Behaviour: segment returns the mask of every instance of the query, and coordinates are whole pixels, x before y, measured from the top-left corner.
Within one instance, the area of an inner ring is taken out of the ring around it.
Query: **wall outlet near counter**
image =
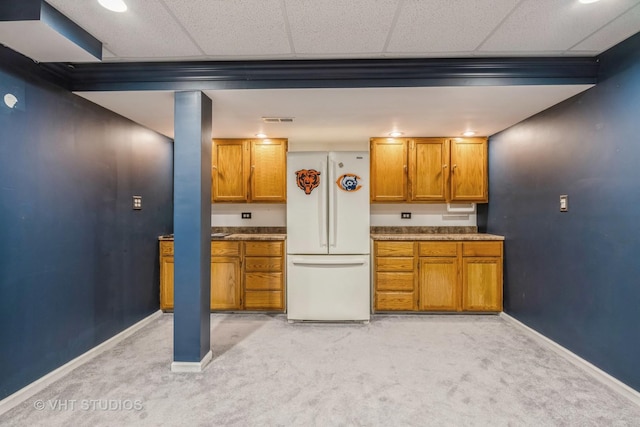
[[[132,196],[133,198],[133,210],[141,210],[142,208],[142,196]]]
[[[251,212],[242,212],[241,214],[241,218],[244,219],[251,219],[252,215]]]
[[[411,212],[401,212],[401,219],[411,219]]]

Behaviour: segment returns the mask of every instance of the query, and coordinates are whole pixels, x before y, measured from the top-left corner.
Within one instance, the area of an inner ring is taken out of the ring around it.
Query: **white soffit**
[[[213,101],[213,137],[252,138],[260,131],[272,137],[285,137],[298,144],[345,142],[349,143],[362,143],[374,136],[385,136],[393,129],[402,130],[406,136],[458,136],[462,131],[470,128],[482,135],[492,135],[593,86],[589,85],[567,85],[563,86],[505,86],[393,88],[236,90],[204,91]],[[136,92],[79,92],[78,95],[167,136],[173,137],[173,92],[140,91]],[[261,121],[262,116],[295,117],[294,124],[266,124]]]
[[[42,21],[38,20],[27,20],[23,21],[0,21],[0,42],[12,49],[34,60],[41,62],[95,62],[100,60]]]

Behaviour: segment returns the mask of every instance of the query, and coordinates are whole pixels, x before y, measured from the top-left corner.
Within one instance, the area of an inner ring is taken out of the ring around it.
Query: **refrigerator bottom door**
[[[368,321],[370,317],[370,260],[369,255],[287,255],[287,318],[291,321]]]

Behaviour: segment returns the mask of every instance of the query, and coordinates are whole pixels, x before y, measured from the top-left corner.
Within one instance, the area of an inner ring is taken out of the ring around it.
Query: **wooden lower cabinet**
[[[284,241],[253,241],[244,243],[244,310],[269,310],[280,311],[284,310]]]
[[[174,260],[173,241],[160,241],[160,310],[173,310],[174,304]]]
[[[413,242],[397,242],[375,241],[373,250],[376,255],[374,261],[375,274],[374,310],[385,311],[413,311],[416,307],[416,289],[415,284],[416,280],[415,269],[415,246]]]
[[[284,311],[284,241],[211,241],[211,288],[210,307],[212,311],[225,310],[237,311],[241,310]],[[162,310],[174,310],[174,298],[173,241],[160,241],[160,306]]]
[[[502,312],[502,281],[503,243],[499,241],[430,241],[426,242],[408,241],[374,241],[374,273],[374,311],[402,311],[455,312],[459,311],[488,312]]]

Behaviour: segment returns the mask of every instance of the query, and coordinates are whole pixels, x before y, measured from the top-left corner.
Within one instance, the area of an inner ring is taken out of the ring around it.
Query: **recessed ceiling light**
[[[127,6],[125,2],[122,0],[98,0],[101,6],[111,11],[118,12],[124,12],[127,10]]]
[[[403,135],[404,134],[403,132],[395,131],[390,133],[389,132],[389,136],[393,137],[396,138],[394,137],[399,137]]]
[[[579,0],[580,3],[585,4],[595,3],[596,2],[600,0]]]
[[[266,134],[262,133],[259,133],[255,134],[256,137],[261,138],[266,138],[267,136]]]
[[[470,131],[466,131],[461,134],[466,137],[474,136],[477,133],[474,131],[468,130]]]
[[[16,96],[10,93],[8,93],[4,95],[4,103],[10,108],[15,108],[13,107],[17,104],[18,100]]]

